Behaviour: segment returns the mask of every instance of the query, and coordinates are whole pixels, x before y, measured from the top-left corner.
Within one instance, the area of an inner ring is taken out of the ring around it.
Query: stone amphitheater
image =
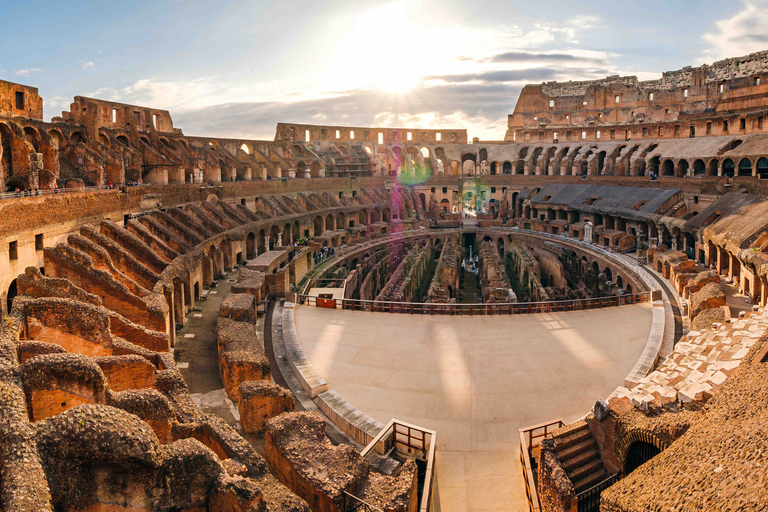
[[[0,511],[399,511],[528,510],[533,511],[768,510],[768,310],[768,56],[763,52],[663,74],[661,81],[616,76],[594,81],[527,85],[509,119],[503,141],[468,140],[467,130],[278,124],[273,141],[185,136],[166,111],[79,96],[61,116],[43,122],[43,101],[35,87],[0,81],[0,305]]]

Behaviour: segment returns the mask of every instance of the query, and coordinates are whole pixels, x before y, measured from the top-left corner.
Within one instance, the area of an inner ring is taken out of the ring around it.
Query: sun
[[[349,71],[336,77],[338,87],[370,87],[395,92],[405,92],[417,86],[424,71],[423,67],[424,63],[411,57],[414,49],[423,48],[427,43],[423,29],[413,24],[409,19],[406,5],[402,2],[393,2],[361,14],[354,21],[351,29],[340,41],[338,47],[344,52],[337,52],[340,60],[336,64]]]

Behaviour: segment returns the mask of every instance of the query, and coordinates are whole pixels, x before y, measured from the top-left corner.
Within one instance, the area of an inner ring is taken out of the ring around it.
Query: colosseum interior
[[[274,141],[185,136],[165,110],[78,96],[59,117],[43,121],[43,101],[36,88],[0,80],[0,284],[3,321],[0,327],[0,511],[431,511],[494,510],[638,512],[648,510],[768,510],[768,343],[768,123],[768,51],[665,74],[654,82],[616,76],[589,82],[545,83],[524,87],[502,141],[468,140],[467,130],[277,124]]]

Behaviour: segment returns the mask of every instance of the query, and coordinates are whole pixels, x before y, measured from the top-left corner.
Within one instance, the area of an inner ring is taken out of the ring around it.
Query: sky
[[[273,140],[277,122],[338,125],[425,128],[467,128],[469,136],[489,140],[503,140],[507,115],[512,113],[519,92],[526,83],[592,79],[618,74],[654,80],[666,71],[768,49],[768,0],[581,0],[392,0],[279,0],[133,0],[126,2],[75,0],[0,0],[0,79],[36,86],[44,100],[44,119],[59,115],[79,95],[170,110],[175,126],[192,135]]]

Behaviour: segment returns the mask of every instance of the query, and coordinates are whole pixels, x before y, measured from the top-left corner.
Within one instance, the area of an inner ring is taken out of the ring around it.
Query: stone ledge
[[[286,356],[291,367],[301,386],[310,398],[314,399],[319,394],[328,390],[328,384],[316,371],[304,353],[296,333],[294,321],[295,304],[291,302],[285,302],[283,307],[282,316],[283,339],[286,349]]]

